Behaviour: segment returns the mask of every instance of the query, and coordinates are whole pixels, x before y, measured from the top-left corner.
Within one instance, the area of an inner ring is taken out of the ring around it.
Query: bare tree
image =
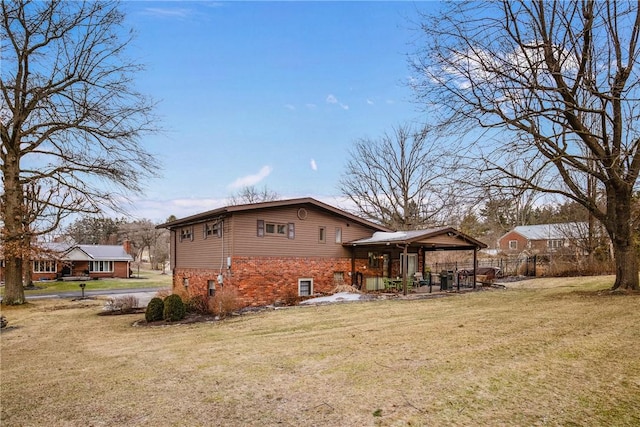
[[[443,222],[442,214],[450,207],[453,201],[453,195],[446,192],[449,187],[445,183],[445,177],[452,172],[447,161],[447,152],[439,145],[439,141],[425,128],[415,132],[409,125],[396,127],[391,134],[386,133],[376,140],[367,138],[356,141],[340,182],[341,192],[355,204],[357,213],[370,220],[394,229],[403,230],[422,227]]]
[[[1,207],[2,235],[6,265],[5,304],[19,304],[25,301],[20,271],[23,261],[29,258],[29,244],[34,237],[55,230],[70,212],[97,213],[107,207],[117,209],[122,198],[141,189],[141,184],[156,170],[156,161],[140,145],[139,138],[147,132],[157,130],[156,120],[152,115],[153,103],[134,90],[133,78],[142,67],[124,55],[132,36],[122,28],[123,16],[119,11],[117,2],[69,2],[56,0],[47,2],[3,1],[0,6],[2,62],[0,88],[2,98],[0,132],[2,144],[0,155],[4,190]]]
[[[250,204],[255,203],[273,201],[280,199],[281,197],[278,193],[270,190],[265,186],[262,188],[258,188],[254,186],[248,186],[242,188],[235,194],[230,197],[230,205]]]
[[[134,261],[141,262],[146,248],[148,256],[151,258],[156,241],[161,230],[155,228],[155,224],[150,219],[143,219],[120,224],[119,231],[122,240],[130,240],[134,258]]]
[[[85,216],[78,219],[65,228],[65,236],[77,244],[106,245],[112,245],[121,243],[118,238],[119,227],[126,222],[124,219],[116,219],[105,217],[99,217]]]
[[[640,170],[640,142],[638,124],[640,75],[639,56],[640,18],[638,2],[565,1],[561,2],[504,0],[496,2],[470,3],[453,3],[439,14],[426,17],[422,28],[427,36],[413,63],[418,74],[415,85],[417,95],[449,131],[476,132],[479,126],[488,129],[485,137],[475,139],[480,156],[484,161],[481,177],[499,183],[505,177],[517,180],[520,188],[562,195],[581,204],[605,226],[613,244],[616,266],[615,289],[639,289],[638,262],[631,216],[632,198]],[[515,162],[532,164],[524,173],[515,173],[508,167]],[[594,184],[604,192],[606,203],[600,205],[594,201]],[[552,170],[552,179],[535,180],[538,176]]]

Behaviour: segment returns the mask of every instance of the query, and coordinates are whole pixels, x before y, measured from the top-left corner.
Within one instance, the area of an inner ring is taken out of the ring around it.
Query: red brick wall
[[[233,257],[231,264],[231,269],[224,272],[224,286],[234,286],[238,291],[243,306],[255,306],[266,305],[285,300],[288,295],[298,295],[298,279],[313,279],[313,294],[330,293],[336,285],[334,281],[334,272],[344,272],[344,284],[350,284],[351,258],[286,258],[264,257]],[[188,278],[188,294],[208,295],[208,280],[216,280],[219,269],[191,269],[181,268],[174,270],[173,279],[174,291],[184,291],[184,278]],[[365,266],[368,260],[356,260],[356,270],[366,274]]]

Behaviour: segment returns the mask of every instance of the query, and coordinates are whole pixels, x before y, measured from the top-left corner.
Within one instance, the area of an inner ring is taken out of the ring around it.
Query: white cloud
[[[250,186],[256,185],[272,173],[272,166],[263,166],[257,174],[248,175],[237,179],[232,183],[229,186],[230,189],[237,189]]]
[[[316,104],[311,103],[307,103],[305,106],[309,109],[315,109],[317,107]]]
[[[337,98],[337,97],[332,94],[329,94],[326,99],[326,102],[329,104],[335,104],[339,105],[342,109],[347,110],[349,109],[349,106],[346,104],[341,103]]]
[[[290,104],[285,104],[284,107],[292,111],[296,110],[296,107],[294,105]]]
[[[139,199],[131,200],[129,204],[122,203],[123,207],[125,207],[131,218],[138,219],[149,219],[155,223],[164,223],[170,215],[174,215],[178,218],[182,218],[199,213],[219,208],[228,205],[228,200],[224,199],[208,198],[177,198],[175,199]],[[121,213],[113,212],[108,212],[112,217],[118,217]]]
[[[145,14],[160,17],[169,17],[182,18],[182,19],[190,17],[192,14],[192,10],[184,8],[145,8],[144,11]]]
[[[366,101],[368,105],[374,105],[374,101],[370,99],[367,99]]]
[[[315,160],[316,159],[311,159],[310,162],[310,166],[312,170],[317,171],[318,169],[317,164]]]

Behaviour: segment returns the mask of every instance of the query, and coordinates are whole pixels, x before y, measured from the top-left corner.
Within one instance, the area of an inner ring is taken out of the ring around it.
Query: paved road
[[[93,290],[85,290],[84,295],[86,297],[108,296],[114,298],[127,295],[135,295],[139,302],[139,307],[146,307],[146,306],[152,297],[156,296],[157,292],[163,290],[171,290],[167,287],[156,287],[152,288],[117,289]],[[81,289],[77,291],[71,291],[44,293],[26,295],[26,300],[48,299],[57,298],[61,299],[70,298],[80,298],[82,295]]]

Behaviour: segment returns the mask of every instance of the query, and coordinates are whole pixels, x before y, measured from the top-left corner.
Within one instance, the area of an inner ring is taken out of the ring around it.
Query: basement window
[[[313,279],[309,278],[301,278],[303,279],[298,279],[298,295],[301,296],[311,296],[313,293]]]

